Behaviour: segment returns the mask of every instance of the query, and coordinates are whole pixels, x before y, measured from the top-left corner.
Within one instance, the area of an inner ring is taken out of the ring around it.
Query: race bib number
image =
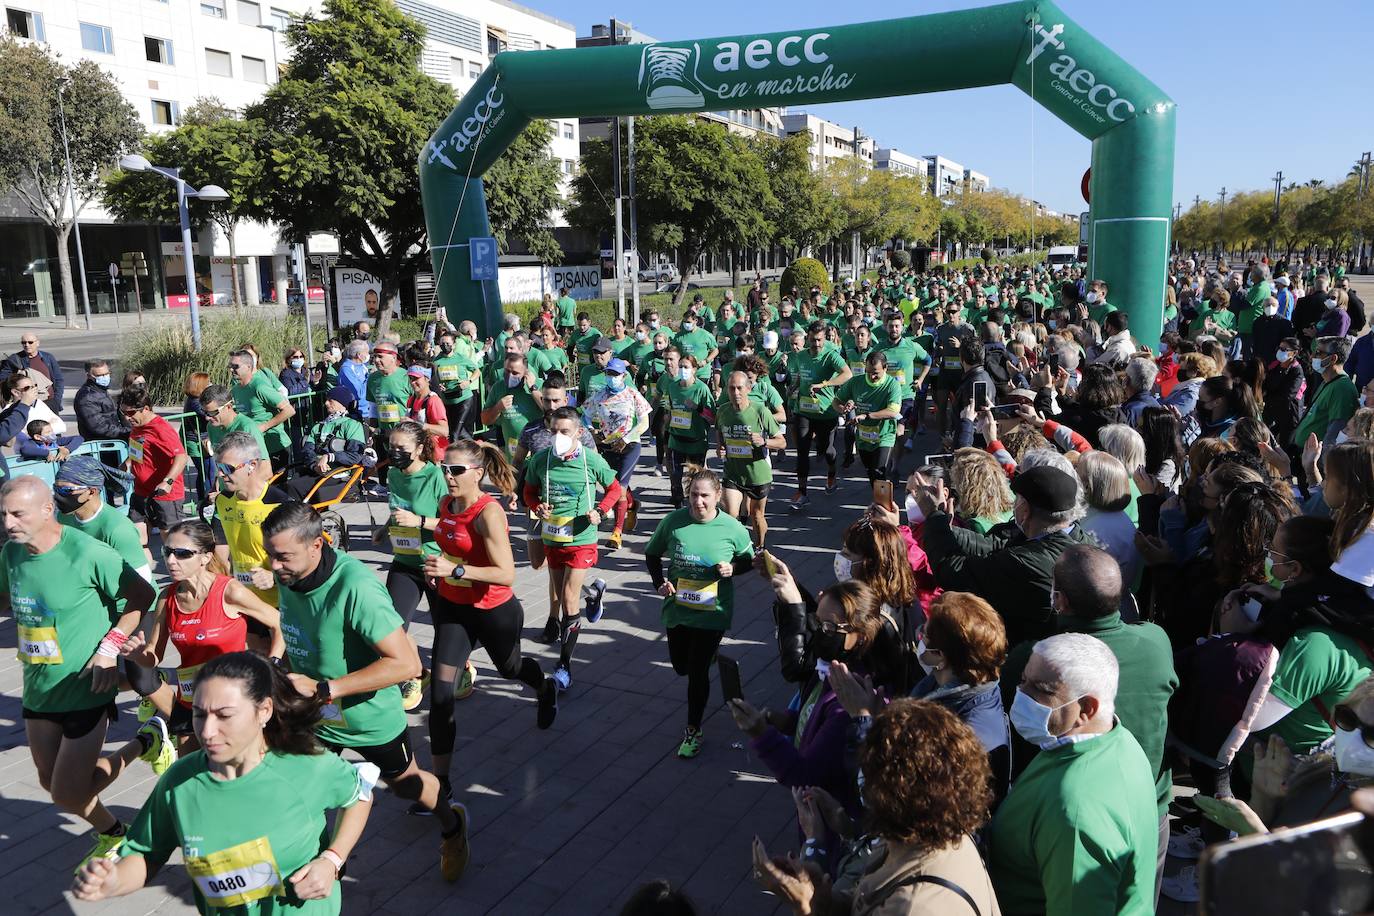
[[[63,658],[55,627],[29,627],[21,625],[18,628],[18,644],[17,655],[20,661],[29,664],[62,664]]]
[[[176,670],[177,682],[180,699],[185,703],[189,705],[192,699],[195,679],[204,664],[178,668]]]
[[[394,553],[398,555],[416,556],[421,552],[421,532],[418,527],[393,525],[388,528]]]
[[[747,459],[753,457],[754,449],[752,441],[743,439],[729,438],[725,440],[727,458],[742,458]]]
[[[321,724],[327,725],[343,729],[348,728],[347,723],[341,707],[336,702],[332,702],[321,708]]]
[[[442,580],[448,585],[460,587],[471,587],[472,583],[462,579],[449,576]],[[443,552],[443,557],[450,562],[454,563],[458,567],[464,567],[466,564],[466,559]]]
[[[692,425],[692,414],[686,410],[673,409],[670,416],[670,428],[675,429],[690,430]]]
[[[861,442],[877,444],[881,438],[879,426],[860,423],[857,428],[858,437]]]
[[[906,381],[906,376],[904,370],[892,370],[891,374],[897,382],[899,387],[905,385]]]
[[[382,402],[377,405],[379,420],[384,423],[398,423],[402,418],[402,405],[392,402]]]
[[[799,398],[799,408],[801,411],[818,413],[822,411],[819,400],[815,395],[802,394]]]
[[[863,361],[858,361],[854,362],[850,362],[849,367],[854,375],[862,375],[865,371],[865,365]]]
[[[946,356],[943,362],[944,369],[958,371],[963,367],[959,356]]]
[[[268,839],[264,836],[208,855],[187,857],[184,865],[207,904],[212,909],[242,906],[266,897],[285,894],[280,873]]]
[[[570,543],[574,538],[573,528],[575,517],[563,517],[549,517],[543,521],[542,529],[542,536],[545,543],[562,544]]]
[[[689,609],[703,611],[711,611],[716,609],[719,586],[719,580],[712,581],[688,579],[680,579],[676,584],[676,590],[674,596],[676,604]]]
[[[457,365],[442,365],[437,367],[439,380],[443,382],[453,382],[458,380],[459,376],[459,369]]]
[[[253,576],[251,571],[234,571],[234,578],[240,583],[250,587],[254,587]]]
[[[142,463],[145,459],[145,447],[144,442],[140,439],[130,439],[129,443],[130,451],[130,459],[135,463]]]
[[[505,443],[508,456],[512,456],[514,455],[519,443],[519,437],[506,437]]]

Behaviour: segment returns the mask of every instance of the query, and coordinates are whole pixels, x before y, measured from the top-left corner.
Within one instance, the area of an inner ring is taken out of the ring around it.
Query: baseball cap
[[[596,353],[604,353],[612,351],[612,346],[609,338],[602,336],[590,348],[591,352]]]
[[[627,363],[623,360],[619,358],[612,358],[607,364],[604,370],[607,373],[611,373],[624,374],[627,370]]]

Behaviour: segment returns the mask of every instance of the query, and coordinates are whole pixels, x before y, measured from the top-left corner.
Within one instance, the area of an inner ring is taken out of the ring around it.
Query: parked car
[[[667,282],[679,279],[679,273],[676,267],[668,262],[661,262],[657,265],[638,271],[638,279],[642,281],[659,282]]]

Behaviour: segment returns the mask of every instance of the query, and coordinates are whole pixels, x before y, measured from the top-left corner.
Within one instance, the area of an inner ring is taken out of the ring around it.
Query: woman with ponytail
[[[553,723],[557,710],[557,688],[552,678],[545,676],[536,660],[521,653],[524,610],[513,592],[515,569],[506,512],[495,496],[482,490],[483,479],[489,479],[502,493],[514,491],[514,470],[499,447],[483,441],[462,438],[448,446],[442,467],[448,494],[441,502],[435,531],[436,552],[426,557],[423,573],[437,582],[437,598],[430,611],[435,632],[433,643],[430,730],[433,771],[441,782],[441,794],[451,798],[449,773],[456,730],[453,708],[456,682],[478,644],[485,647],[500,676],[527,684],[538,697],[537,725],[544,730]]]
[[[217,656],[204,664],[194,682],[194,729],[202,749],[182,758],[162,776],[130,829],[118,859],[90,859],[77,874],[73,890],[76,898],[90,902],[130,894],[142,888],[178,849],[191,876],[198,910],[206,914],[232,908],[261,913],[289,912],[303,916],[332,916],[341,910],[340,871],[366,826],[377,769],[372,763],[349,764],[336,755],[323,753],[314,736],[323,700],[299,694],[280,668],[257,654],[241,651]],[[326,811],[342,809],[326,846]]]

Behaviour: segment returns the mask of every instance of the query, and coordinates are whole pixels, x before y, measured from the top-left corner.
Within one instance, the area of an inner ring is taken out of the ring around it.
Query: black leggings
[[[660,407],[652,409],[651,418],[651,431],[654,439],[656,451],[656,465],[662,467],[665,463],[664,459],[668,436],[668,422],[670,418],[670,412],[666,409]]]
[[[683,453],[675,449],[669,449],[670,495],[670,501],[674,508],[680,508],[684,501],[683,478],[687,464],[705,465],[706,453],[694,454]]]
[[[892,447],[880,447],[872,450],[858,449],[860,458],[866,470],[870,482],[886,479],[888,475],[888,468]]]
[[[710,693],[710,670],[725,632],[679,625],[666,629],[671,666],[677,674],[688,678],[688,726],[699,731]]]
[[[794,417],[797,448],[797,468],[796,472],[798,492],[805,493],[808,488],[808,479],[810,471],[810,452],[814,441],[817,455],[825,458],[827,465],[827,474],[833,476],[836,471],[836,452],[834,442],[834,433],[836,426],[836,418],[813,418],[799,413]]]
[[[453,709],[456,683],[474,648],[479,645],[484,647],[502,678],[520,680],[538,693],[544,687],[544,676],[537,661],[521,654],[521,632],[524,620],[523,606],[514,595],[500,606],[483,610],[470,605],[455,604],[439,595],[431,613],[435,629],[432,659],[434,673],[431,685],[431,708],[429,722],[432,754],[452,754],[456,733]]]
[[[407,631],[417,611],[420,598],[425,597],[428,601],[428,607],[432,615],[437,604],[438,596],[437,591],[428,584],[429,580],[424,576],[423,567],[406,566],[393,561],[390,566],[387,577],[386,586],[396,610],[403,620],[403,626]]]
[[[476,408],[477,399],[474,395],[460,402],[445,402],[449,425],[449,438],[451,442],[456,441],[461,438],[471,439],[475,430],[475,424],[478,412]]]

